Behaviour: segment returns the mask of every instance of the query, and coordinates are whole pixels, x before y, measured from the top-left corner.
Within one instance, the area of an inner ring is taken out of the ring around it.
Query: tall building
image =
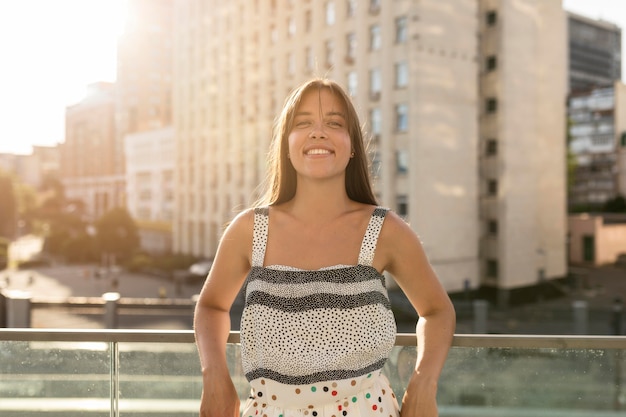
[[[565,19],[560,0],[528,0],[521,2],[486,0],[307,1],[277,0],[269,2],[197,0],[175,4],[174,122],[177,146],[174,250],[206,257],[214,254],[224,225],[238,210],[254,202],[264,176],[272,123],[290,90],[312,76],[327,76],[345,85],[366,125],[371,142],[375,191],[382,205],[398,211],[418,233],[436,271],[449,292],[486,285],[506,290],[565,275],[565,213],[563,143],[566,87]]]
[[[123,35],[119,38],[117,54],[117,105],[116,123],[121,143],[125,134],[163,128],[171,125],[172,121],[171,97],[172,85],[172,18],[173,0],[129,0],[128,4],[127,21]]]
[[[60,176],[65,188],[67,198],[82,200],[85,204],[86,212],[94,220],[112,208],[124,205],[124,178],[117,168],[116,136],[115,131],[115,84],[100,82],[90,85],[88,95],[80,102],[66,109],[65,141],[60,146]]]
[[[173,156],[175,152],[174,134],[172,126],[160,129],[153,129],[148,131],[126,135],[125,144],[127,208],[138,226],[142,249],[155,254],[167,253],[171,251],[171,231],[173,216],[174,184],[173,180],[175,160]]]
[[[173,0],[129,0],[126,28],[118,43],[117,63],[116,128],[116,163],[120,172],[125,173],[127,196],[127,207],[137,224],[143,249],[155,253],[169,252],[171,245],[171,227],[170,174],[174,161],[172,123],[172,50],[173,30],[172,21]],[[154,190],[153,185],[164,187]],[[130,156],[133,161],[125,161]]]
[[[595,20],[584,16],[569,12],[568,19],[569,69],[569,89],[572,93],[589,90],[593,88],[611,86],[613,82],[621,80],[621,28],[612,23],[600,20]]]
[[[599,209],[608,201],[620,196],[626,197],[626,86],[619,81],[610,86],[592,89],[586,92],[573,93],[570,97],[568,110],[569,122],[569,149],[575,159],[575,167],[569,193],[569,206],[571,211],[590,211]]]

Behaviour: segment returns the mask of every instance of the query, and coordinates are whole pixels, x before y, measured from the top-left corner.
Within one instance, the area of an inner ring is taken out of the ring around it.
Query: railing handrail
[[[194,330],[159,330],[115,329],[27,329],[5,328],[0,330],[0,341],[31,341],[88,342],[179,343],[195,343]],[[626,349],[626,336],[564,335],[471,334],[455,334],[452,344],[453,347],[484,348],[506,348],[539,349],[545,348],[560,349]],[[410,346],[415,345],[417,335],[408,333],[399,333],[396,338],[396,346]],[[228,343],[239,343],[239,332],[231,331],[228,339]]]

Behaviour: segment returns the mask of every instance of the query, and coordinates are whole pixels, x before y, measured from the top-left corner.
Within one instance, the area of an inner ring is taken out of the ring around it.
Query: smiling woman
[[[0,48],[3,52],[3,64],[0,72],[0,114],[11,116],[0,118],[0,152],[19,153],[29,153],[32,145],[53,145],[63,141],[64,131],[65,107],[83,99],[88,84],[99,81],[114,81],[116,73],[116,52],[117,40],[123,29],[126,16],[126,0],[2,0],[0,4]]]

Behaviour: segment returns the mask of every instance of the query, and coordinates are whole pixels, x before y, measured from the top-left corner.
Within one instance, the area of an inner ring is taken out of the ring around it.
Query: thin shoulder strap
[[[378,238],[385,217],[389,209],[381,207],[376,207],[373,212],[367,227],[362,243],[359,255],[358,262],[359,265],[372,266]]]
[[[252,254],[252,266],[263,267],[264,262],[268,232],[269,218],[269,207],[258,207],[254,209],[253,243]]]

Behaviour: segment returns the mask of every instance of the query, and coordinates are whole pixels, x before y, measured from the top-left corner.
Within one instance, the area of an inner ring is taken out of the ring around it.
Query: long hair
[[[288,157],[288,137],[292,129],[295,113],[302,100],[303,96],[309,91],[327,89],[342,102],[346,111],[346,120],[352,148],[354,155],[349,161],[346,169],[345,186],[348,197],[352,200],[367,204],[378,205],[372,190],[366,151],[363,138],[363,133],[356,110],[349,96],[340,85],[331,80],[320,78],[313,78],[294,89],[286,99],[282,111],[275,121],[268,159],[269,167],[265,183],[265,192],[258,205],[273,205],[287,202],[294,197],[297,185],[297,177],[296,172]]]

